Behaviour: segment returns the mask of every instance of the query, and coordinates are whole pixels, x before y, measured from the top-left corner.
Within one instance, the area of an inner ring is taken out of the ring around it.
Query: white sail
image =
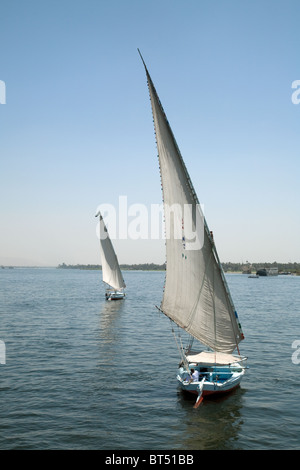
[[[161,310],[177,324],[205,345],[219,352],[230,353],[234,351],[243,336],[215,247],[189,176],[171,129],[147,69],[143,60],[146,72],[151,102],[159,160],[165,212],[166,236],[166,278]],[[193,242],[186,239],[186,233],[188,224],[189,231],[197,235]],[[190,208],[192,215],[186,216],[185,208]],[[176,207],[175,215],[169,210]],[[178,237],[181,230],[182,236]]]
[[[100,222],[100,251],[102,263],[102,271],[103,281],[116,290],[125,288],[126,287],[119,265],[118,260],[113,247],[112,243],[110,239],[102,216],[99,211],[98,216],[99,214]]]

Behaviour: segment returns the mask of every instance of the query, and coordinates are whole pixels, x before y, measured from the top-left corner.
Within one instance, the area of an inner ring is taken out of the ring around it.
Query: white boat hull
[[[110,292],[106,292],[105,297],[106,295],[106,300],[110,301],[115,300],[121,300],[126,297],[124,292],[114,291],[113,292],[109,291]]]
[[[202,395],[205,396],[213,394],[217,394],[226,393],[231,391],[238,387],[242,379],[245,372],[243,371],[239,373],[236,372],[232,374],[231,378],[224,382],[213,381],[211,382],[207,380],[203,381]],[[199,391],[199,386],[201,381],[188,383],[188,382],[183,380],[181,376],[178,373],[177,379],[182,390],[198,395]]]
[[[235,366],[212,366],[203,368],[202,366],[195,367],[200,373],[199,381],[191,381],[191,371],[181,366],[178,371],[177,378],[180,388],[185,391],[194,394],[199,395],[201,391],[201,396],[204,397],[210,395],[227,393],[232,391],[239,386],[245,373],[245,368],[238,364],[233,365]],[[194,368],[194,365],[190,366]]]

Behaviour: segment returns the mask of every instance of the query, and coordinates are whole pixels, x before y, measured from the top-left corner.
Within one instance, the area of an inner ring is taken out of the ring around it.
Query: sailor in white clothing
[[[198,382],[199,380],[199,371],[197,370],[191,369],[191,375],[192,379],[194,382]]]

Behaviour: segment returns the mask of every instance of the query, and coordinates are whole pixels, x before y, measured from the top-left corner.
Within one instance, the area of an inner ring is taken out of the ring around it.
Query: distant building
[[[243,266],[242,267],[242,273],[245,274],[251,274],[252,272],[252,266],[248,264]]]
[[[274,267],[270,268],[259,268],[256,273],[257,275],[262,276],[277,276],[278,274],[278,267]]]

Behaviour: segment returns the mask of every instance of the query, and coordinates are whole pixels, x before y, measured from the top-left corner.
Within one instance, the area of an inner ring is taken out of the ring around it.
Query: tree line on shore
[[[252,272],[256,272],[260,268],[266,268],[277,267],[280,274],[282,272],[284,273],[288,272],[300,275],[300,263],[293,262],[287,263],[280,263],[276,262],[270,263],[261,262],[257,263],[241,263],[223,262],[222,266],[225,272],[246,272],[244,273]],[[166,264],[144,263],[139,264],[121,264],[120,267],[123,270],[132,270],[155,271],[164,271],[166,267]],[[94,270],[100,270],[102,269],[101,265],[95,265],[89,264],[85,265],[81,264],[73,265],[68,265],[63,263],[58,266],[58,268],[63,269],[71,269]]]
[[[160,264],[148,263],[144,263],[140,264],[131,264],[133,265],[125,264],[121,264],[120,267],[123,270],[147,270],[164,271],[165,269],[165,264],[159,265]],[[103,266],[99,265],[90,265],[92,264],[84,265],[80,264],[74,265],[67,265],[63,263],[58,266],[58,268],[69,269],[76,269],[97,270],[101,270]]]

